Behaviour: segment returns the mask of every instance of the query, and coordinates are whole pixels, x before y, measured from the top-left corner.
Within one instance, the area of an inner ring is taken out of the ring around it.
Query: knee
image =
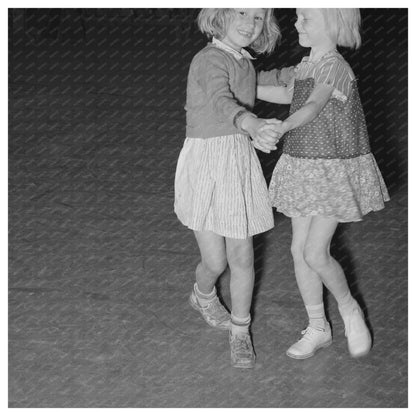
[[[244,246],[237,246],[232,249],[228,254],[228,262],[231,268],[248,269],[254,267],[254,254],[252,248],[248,248]]]
[[[304,253],[304,248],[303,244],[292,242],[291,249],[291,254],[293,259],[295,263],[304,262],[305,262]]]
[[[320,270],[328,265],[329,259],[330,257],[328,252],[318,247],[314,247],[313,245],[306,245],[303,254],[306,264],[307,262],[308,266],[314,270]]]
[[[201,263],[200,263],[204,270],[205,274],[206,274],[212,277],[217,277],[221,275],[223,273],[227,266],[227,261],[224,257],[224,259],[208,260],[210,261],[202,260]]]
[[[246,270],[254,267],[254,261],[252,257],[247,257],[243,255],[239,256],[238,255],[230,261],[230,267],[239,267],[237,268]]]

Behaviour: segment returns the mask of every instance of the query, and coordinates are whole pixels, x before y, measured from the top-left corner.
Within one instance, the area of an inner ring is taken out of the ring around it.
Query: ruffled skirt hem
[[[335,218],[340,222],[350,222],[362,220],[363,216],[372,211],[377,211],[384,208],[384,202],[390,199],[386,186],[373,155],[369,153],[352,159],[309,159],[297,158],[284,154],[280,158],[274,170],[270,184],[269,191],[272,204],[278,211],[289,217],[301,217],[318,215]]]

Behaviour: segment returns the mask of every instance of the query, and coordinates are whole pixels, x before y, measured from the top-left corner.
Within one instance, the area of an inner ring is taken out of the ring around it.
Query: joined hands
[[[272,150],[276,150],[276,145],[284,133],[282,129],[282,121],[277,119],[258,119],[261,123],[255,133],[251,135],[252,139],[253,146],[257,149],[266,153],[270,153]]]

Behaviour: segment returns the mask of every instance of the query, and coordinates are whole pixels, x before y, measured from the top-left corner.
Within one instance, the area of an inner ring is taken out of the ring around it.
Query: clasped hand
[[[276,150],[276,145],[284,133],[282,130],[282,121],[277,119],[257,119],[261,122],[252,137],[253,146],[257,149],[262,151],[269,154],[272,150]]]

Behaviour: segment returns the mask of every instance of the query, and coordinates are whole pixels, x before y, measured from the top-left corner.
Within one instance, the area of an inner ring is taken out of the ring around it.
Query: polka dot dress
[[[304,105],[316,84],[324,84],[334,86],[334,91],[329,101],[317,117],[306,125],[292,130],[285,135],[283,153],[275,168],[270,185],[270,194],[273,206],[279,211],[290,217],[317,215],[335,217],[339,222],[358,221],[368,212],[382,209],[389,196],[383,179],[370,149],[369,140],[363,111],[354,74],[348,64],[337,51],[332,51],[321,58],[320,62],[311,62],[308,57],[304,58],[297,68],[293,97],[290,114],[294,113]]]

